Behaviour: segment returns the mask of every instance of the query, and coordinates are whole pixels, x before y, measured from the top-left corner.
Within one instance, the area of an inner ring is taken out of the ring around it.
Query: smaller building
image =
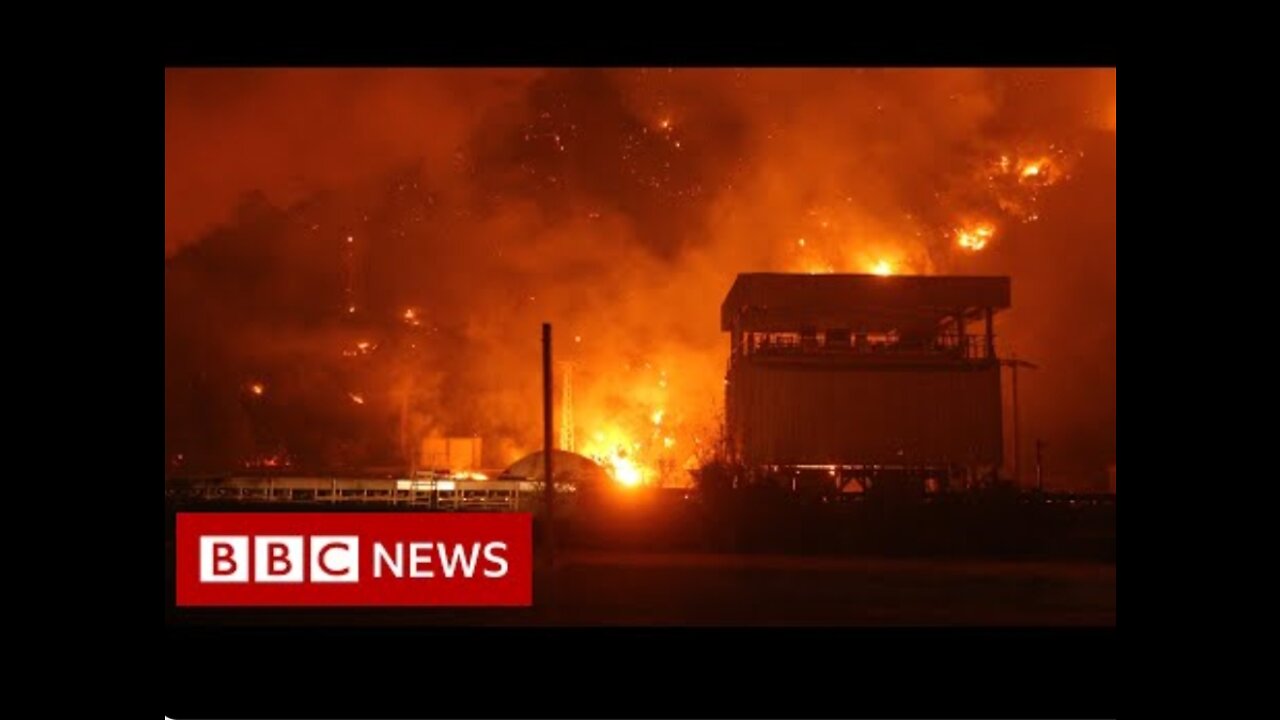
[[[478,437],[427,437],[422,440],[418,467],[425,469],[435,469],[453,471],[477,471],[482,469],[482,439]]]

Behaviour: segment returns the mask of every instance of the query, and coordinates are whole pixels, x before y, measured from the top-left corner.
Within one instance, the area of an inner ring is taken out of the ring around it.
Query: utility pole
[[[1037,493],[1043,494],[1043,449],[1045,444],[1042,439],[1037,438],[1035,445],[1036,453],[1036,471]]]
[[[999,361],[1000,365],[1011,368],[1011,384],[1013,412],[1013,471],[1015,484],[1020,483],[1021,476],[1020,471],[1020,429],[1018,383],[1018,368],[1023,368],[1035,370],[1040,368],[1037,365],[1017,358],[1016,354],[1009,359],[1003,359]]]
[[[543,323],[542,328],[543,352],[543,395],[544,447],[544,476],[546,508],[546,535],[548,554],[552,567],[554,567],[555,546],[554,523],[554,500],[553,447],[554,443],[553,402],[552,328],[550,323]]]

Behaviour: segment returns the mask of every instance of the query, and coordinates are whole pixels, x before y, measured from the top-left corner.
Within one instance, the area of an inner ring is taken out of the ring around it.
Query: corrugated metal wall
[[[1002,446],[999,367],[994,365],[922,369],[868,368],[795,362],[745,360],[736,363],[729,376],[727,418],[732,446],[744,462],[753,465],[780,464],[999,464]]]

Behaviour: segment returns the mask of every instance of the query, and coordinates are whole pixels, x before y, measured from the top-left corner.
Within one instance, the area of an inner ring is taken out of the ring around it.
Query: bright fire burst
[[[1017,168],[1017,174],[1020,182],[1033,182],[1043,184],[1052,184],[1055,179],[1051,159],[1047,155],[1042,157],[1024,158],[1019,160]]]
[[[986,247],[995,234],[995,227],[990,223],[983,222],[968,226],[955,229],[955,235],[957,244],[960,248],[974,252],[980,251]]]
[[[597,398],[584,394],[587,401],[576,406],[578,422],[587,429],[578,434],[575,450],[600,465],[615,484],[625,488],[651,487],[682,484],[689,480],[680,470],[684,463],[685,433],[688,429],[687,409],[672,405],[674,387],[679,387],[667,361],[652,361],[626,364],[625,371],[635,374],[632,382],[611,384],[607,398]],[[689,454],[697,450],[690,445]]]
[[[616,455],[610,459],[610,464],[613,470],[615,480],[626,487],[634,487],[640,484],[643,479],[643,473],[632,459]]]
[[[634,487],[644,484],[651,475],[650,470],[641,461],[638,454],[643,446],[631,440],[619,427],[610,425],[607,432],[599,431],[594,433],[583,450],[583,454],[600,464],[615,482],[626,487]]]
[[[886,259],[880,259],[874,263],[870,269],[870,273],[880,276],[889,276],[894,274],[894,268],[891,262]]]

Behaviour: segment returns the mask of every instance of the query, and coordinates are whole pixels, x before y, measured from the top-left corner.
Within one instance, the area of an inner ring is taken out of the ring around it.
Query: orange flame
[[[880,259],[873,264],[870,269],[870,273],[880,276],[889,276],[894,274],[894,266],[888,259]]]
[[[956,242],[959,247],[970,252],[976,252],[985,248],[994,236],[996,228],[990,222],[980,222],[970,226],[955,229]]]

